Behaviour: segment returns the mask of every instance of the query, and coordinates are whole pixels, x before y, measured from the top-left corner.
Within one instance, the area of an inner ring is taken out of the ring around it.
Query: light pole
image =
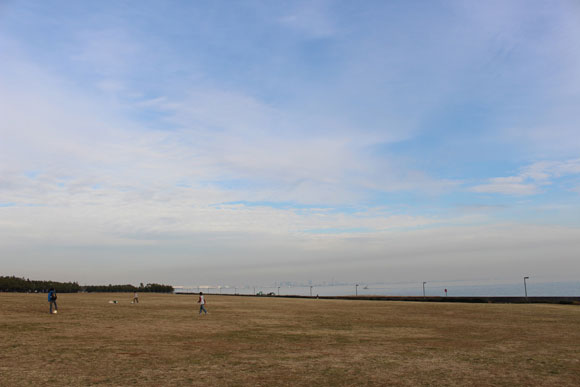
[[[425,284],[428,282],[423,282],[423,297],[425,297]]]
[[[359,284],[357,283],[355,286],[355,295],[358,296],[358,288]]]
[[[236,289],[234,291],[234,295],[238,294],[237,293],[237,287],[233,288]]]
[[[529,279],[529,276],[525,276],[524,279],[524,284],[525,296],[526,300],[528,296],[527,295],[527,287],[526,280]]]
[[[310,286],[310,297],[312,297],[312,290],[313,286]]]
[[[280,294],[280,287],[278,286],[277,290],[278,288],[278,297]]]

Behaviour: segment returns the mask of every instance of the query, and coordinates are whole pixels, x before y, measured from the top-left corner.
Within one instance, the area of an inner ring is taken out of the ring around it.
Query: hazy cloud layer
[[[580,47],[577,3],[546,4],[523,2],[433,2],[422,5],[382,1],[354,4],[326,1],[261,2],[194,4],[188,2],[139,4],[105,1],[81,7],[65,3],[8,3],[0,7],[0,255],[3,273],[93,282],[162,280],[169,283],[270,281],[339,278],[345,281],[398,278],[408,280],[430,276],[438,279],[517,277],[524,271],[547,280],[571,279],[579,268],[576,259],[580,212],[580,113]]]

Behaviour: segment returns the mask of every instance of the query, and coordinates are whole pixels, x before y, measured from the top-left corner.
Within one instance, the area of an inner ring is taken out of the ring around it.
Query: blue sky
[[[518,280],[524,273],[549,282],[577,278],[580,241],[580,166],[580,5],[574,1],[468,1],[296,1],[274,2],[105,1],[92,3],[3,1],[0,5],[0,255],[4,274],[92,282],[166,282],[176,284],[269,282],[291,280],[389,281],[390,277],[412,281],[480,278]]]

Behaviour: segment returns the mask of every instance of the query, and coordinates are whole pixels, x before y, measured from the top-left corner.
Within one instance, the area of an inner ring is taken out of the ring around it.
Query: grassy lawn
[[[209,315],[199,316],[196,296],[140,294],[140,305],[131,305],[132,294],[59,294],[59,315],[49,315],[46,295],[0,293],[0,386],[131,385],[284,386],[399,385],[517,385],[580,386],[580,307],[563,305],[524,305],[423,303],[207,296]],[[109,304],[108,300],[119,300],[119,304]]]

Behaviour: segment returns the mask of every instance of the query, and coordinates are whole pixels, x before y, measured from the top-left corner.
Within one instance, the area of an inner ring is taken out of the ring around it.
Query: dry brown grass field
[[[174,386],[196,385],[213,386],[275,386],[496,385],[580,386],[580,307],[571,305],[524,305],[423,303],[208,296],[208,316],[199,316],[196,296],[140,294],[140,305],[130,305],[132,294],[60,294],[59,299],[59,315],[49,315],[46,295],[0,293],[0,386],[42,386],[129,385]],[[108,300],[119,300],[119,304],[109,304]]]

